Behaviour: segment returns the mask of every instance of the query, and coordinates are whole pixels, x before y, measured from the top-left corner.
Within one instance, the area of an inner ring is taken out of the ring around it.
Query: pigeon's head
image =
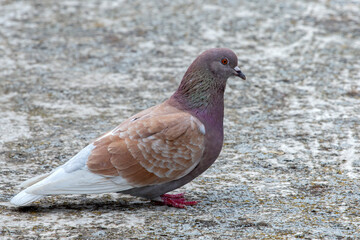
[[[246,78],[237,65],[238,61],[236,54],[232,50],[225,48],[213,48],[204,52],[197,57],[189,67],[183,78],[177,91],[175,92],[174,97],[178,101],[190,108],[207,108],[208,105],[216,102],[216,99],[222,99],[225,90],[227,79],[232,76],[236,76],[245,80]]]
[[[199,64],[208,69],[218,78],[222,79],[226,79],[232,76],[236,76],[246,80],[245,76],[237,65],[238,61],[236,54],[232,50],[225,48],[214,48],[206,51],[201,54],[194,62],[195,64]]]

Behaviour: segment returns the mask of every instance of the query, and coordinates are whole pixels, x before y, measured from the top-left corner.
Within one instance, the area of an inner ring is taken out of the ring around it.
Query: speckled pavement
[[[360,0],[296,1],[259,0],[255,1],[66,1],[2,0],[0,7],[0,239],[9,239],[268,239],[360,239],[360,33]],[[220,157],[206,173],[176,192],[186,191],[187,198],[201,202],[184,210],[155,205],[147,200],[119,194],[59,196],[46,198],[29,207],[18,210],[8,204],[9,199],[20,190],[17,185],[30,177],[47,172],[67,160],[94,139],[136,112],[161,102],[175,91],[187,67],[198,54],[211,47],[229,47],[239,55],[239,65],[249,80],[229,79],[225,99],[225,143]]]

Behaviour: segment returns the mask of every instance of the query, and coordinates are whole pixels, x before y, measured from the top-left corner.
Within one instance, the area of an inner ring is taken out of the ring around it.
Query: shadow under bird
[[[217,158],[222,148],[223,142],[224,93],[227,79],[232,76],[236,76],[245,80],[246,78],[237,65],[239,60],[232,50],[224,48],[214,48],[204,52],[195,59],[186,72],[176,92],[163,103],[142,111],[126,120],[114,129],[98,138],[65,163],[50,172],[25,181],[21,186],[25,189],[11,199],[11,203],[17,206],[25,206],[48,195],[71,194],[91,194],[115,192],[123,193],[154,200],[173,207],[183,208],[187,205],[195,205],[196,201],[188,201],[184,198],[184,194],[165,194],[168,192],[183,186],[198,176],[211,166]]]

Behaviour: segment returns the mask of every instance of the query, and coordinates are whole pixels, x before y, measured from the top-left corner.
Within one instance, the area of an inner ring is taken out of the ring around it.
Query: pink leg
[[[195,201],[186,201],[186,199],[184,197],[184,193],[179,193],[181,194],[164,194],[160,196],[162,200],[162,204],[178,208],[184,208],[187,206],[195,205],[199,202]]]

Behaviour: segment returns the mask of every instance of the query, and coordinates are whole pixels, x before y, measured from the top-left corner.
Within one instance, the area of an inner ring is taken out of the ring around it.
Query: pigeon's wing
[[[178,111],[168,114],[151,116],[147,115],[134,118],[125,122],[109,134],[102,137],[94,142],[95,147],[92,151],[88,159],[87,164],[88,169],[93,173],[109,177],[119,177],[126,180],[128,184],[134,187],[139,187],[167,182],[178,179],[187,174],[198,164],[204,151],[205,131],[204,125],[198,119],[187,113]]]

